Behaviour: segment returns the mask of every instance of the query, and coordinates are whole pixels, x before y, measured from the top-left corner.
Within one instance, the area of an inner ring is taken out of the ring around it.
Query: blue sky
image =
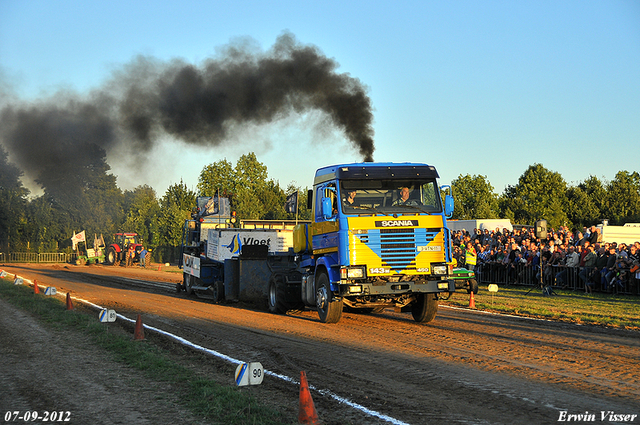
[[[530,164],[538,163],[561,174],[569,184],[576,184],[592,176],[611,181],[618,170],[639,171],[640,155],[640,1],[326,1],[89,1],[0,0],[0,82],[12,95],[1,102],[30,102],[49,98],[62,88],[85,94],[104,85],[110,76],[141,54],[167,61],[178,58],[197,65],[237,38],[249,38],[265,52],[285,30],[293,34],[301,44],[314,45],[341,65],[336,72],[348,74],[366,84],[374,109],[375,161],[424,162],[437,166],[444,185],[461,175],[484,175],[499,194],[508,185],[514,185]],[[143,164],[131,165],[110,152],[108,160],[123,190],[149,183],[161,197],[168,186],[181,180],[194,189],[203,166],[225,158],[235,164],[239,156],[252,150],[283,188],[290,182],[310,187],[315,169],[326,165],[361,160],[338,129],[317,130],[318,114],[291,116],[265,127],[248,126],[221,147],[210,149],[188,147],[180,141],[166,140]],[[128,171],[133,167],[142,169],[135,177]]]

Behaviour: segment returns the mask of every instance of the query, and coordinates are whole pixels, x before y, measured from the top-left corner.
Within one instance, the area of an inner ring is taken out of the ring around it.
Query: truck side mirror
[[[311,189],[308,190],[307,201],[307,208],[308,210],[312,210],[313,208],[313,190]]]
[[[333,214],[332,203],[332,199],[328,197],[323,197],[322,200],[322,212],[324,219],[329,219],[331,218]]]
[[[454,211],[454,199],[452,195],[452,189],[450,185],[444,185],[440,187],[441,193],[446,193],[444,203],[444,212],[446,218],[451,218]]]
[[[445,195],[445,214],[446,218],[450,218],[452,215],[454,211],[454,200],[453,196],[449,195]]]

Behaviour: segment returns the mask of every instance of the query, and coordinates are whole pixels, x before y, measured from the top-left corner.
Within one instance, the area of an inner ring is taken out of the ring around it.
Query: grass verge
[[[474,296],[476,309],[508,314],[547,319],[557,321],[636,330],[640,330],[640,298],[636,296],[603,294],[599,293],[586,294],[583,292],[567,290],[555,290],[555,295],[543,296],[540,289],[532,289],[528,287],[499,287],[497,294],[488,292],[487,285],[481,285],[479,293]],[[448,305],[460,307],[469,307],[469,296],[465,291],[455,292],[449,300],[441,301],[441,305]]]
[[[47,326],[59,329],[68,329],[88,335],[94,344],[112,354],[116,360],[143,372],[150,378],[157,381],[169,383],[184,396],[179,399],[195,415],[217,423],[233,425],[274,424],[283,424],[290,423],[277,410],[259,403],[253,398],[243,393],[236,388],[222,385],[197,375],[195,371],[172,360],[166,351],[150,341],[133,341],[131,333],[109,332],[105,326],[97,320],[97,312],[81,305],[75,306],[74,314],[67,314],[65,302],[58,298],[33,294],[33,288],[25,285],[14,285],[11,279],[0,279],[0,298],[37,318]]]

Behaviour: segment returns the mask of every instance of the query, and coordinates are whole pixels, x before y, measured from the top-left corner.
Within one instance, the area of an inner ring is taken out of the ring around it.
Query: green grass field
[[[635,296],[603,294],[598,293],[586,294],[580,291],[560,290],[555,290],[555,295],[543,296],[541,289],[534,289],[530,291],[531,287],[499,287],[497,293],[489,293],[486,285],[481,285],[479,293],[474,296],[476,309],[481,310],[567,322],[640,330],[640,297]],[[460,307],[468,307],[470,296],[463,289],[453,295],[449,300],[441,301],[441,305],[450,305]]]

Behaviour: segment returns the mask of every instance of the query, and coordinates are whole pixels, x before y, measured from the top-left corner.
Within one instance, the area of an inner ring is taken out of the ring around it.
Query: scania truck
[[[456,291],[453,278],[451,238],[446,219],[454,212],[450,186],[438,187],[438,174],[434,166],[418,163],[372,163],[366,162],[328,166],[316,170],[313,188],[308,195],[308,206],[312,214],[311,222],[298,224],[293,230],[282,228],[245,229],[221,224],[229,219],[213,218],[220,224],[216,226],[206,225],[207,217],[198,212],[185,225],[185,240],[183,244],[184,280],[178,288],[208,296],[216,301],[245,301],[264,302],[270,312],[279,313],[306,308],[316,309],[322,323],[337,323],[344,309],[374,314],[388,308],[410,312],[416,322],[429,322],[436,316],[439,299]]]

